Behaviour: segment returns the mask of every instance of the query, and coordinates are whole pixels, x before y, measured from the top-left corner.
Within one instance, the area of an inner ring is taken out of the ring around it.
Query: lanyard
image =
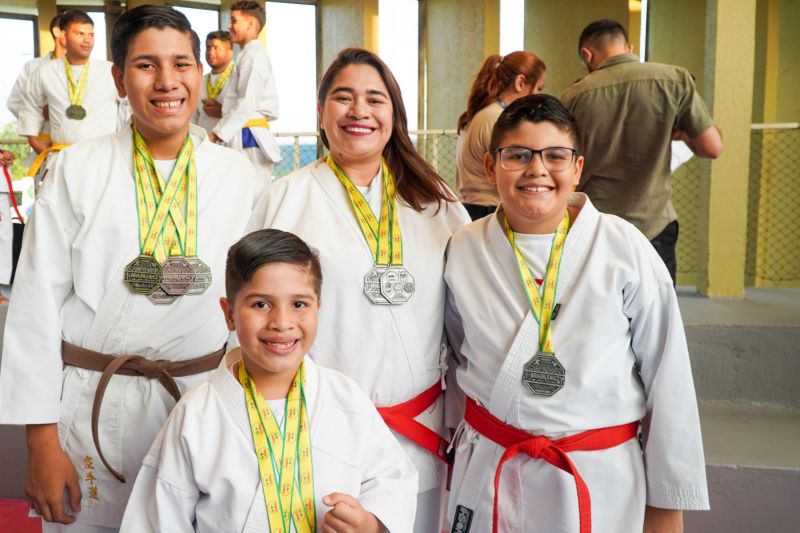
[[[68,82],[69,99],[71,104],[78,106],[82,105],[85,93],[88,77],[90,62],[87,60],[83,66],[77,84],[74,80],[71,67],[69,61],[65,56],[65,69]]]
[[[206,85],[208,97],[211,99],[216,100],[225,85],[228,81],[234,69],[234,64],[232,61],[225,70],[219,76],[216,83],[212,85],[212,75],[209,74]]]
[[[403,265],[402,239],[396,207],[394,178],[385,162],[382,158],[382,169],[384,180],[384,193],[381,208],[380,221],[376,219],[371,209],[363,195],[329,155],[326,162],[344,187],[348,194],[352,208],[360,229],[372,253],[375,264],[382,265]]]
[[[163,262],[167,256],[178,256],[195,257],[197,248],[197,178],[191,138],[188,134],[167,182],[165,184],[155,167],[152,155],[143,138],[134,125],[133,129],[134,151],[134,174],[136,189],[140,247],[141,254],[155,257],[158,262]],[[185,203],[185,217],[179,207]]]
[[[313,533],[316,529],[316,521],[309,421],[304,394],[305,368],[302,362],[294,377],[286,399],[283,437],[274,415],[255,386],[243,363],[238,364],[238,379],[244,390],[249,420],[259,467],[259,471],[270,527],[270,533],[289,533],[292,522],[298,533]]]
[[[542,286],[542,295],[540,295],[536,282],[525,261],[524,257],[515,243],[515,235],[505,215],[503,219],[503,224],[509,241],[515,253],[518,266],[529,303],[535,318],[539,325],[539,351],[548,354],[553,354],[551,335],[551,322],[560,265],[564,250],[564,243],[569,230],[571,217],[568,210],[558,226],[551,245],[551,249],[547,267]]]

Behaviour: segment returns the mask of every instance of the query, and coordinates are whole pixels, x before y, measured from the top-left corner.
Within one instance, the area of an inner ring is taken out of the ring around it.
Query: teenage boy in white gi
[[[121,97],[129,97],[134,121],[116,133],[76,144],[58,154],[51,178],[44,183],[28,226],[7,319],[0,377],[0,423],[27,425],[28,457],[25,490],[32,507],[45,518],[45,531],[57,531],[66,523],[69,531],[113,531],[119,526],[127,500],[142,459],[182,390],[218,365],[229,332],[217,317],[217,300],[223,293],[224,253],[243,233],[258,187],[252,167],[240,154],[208,142],[204,131],[189,124],[199,96],[202,73],[198,40],[184,15],[166,6],[140,6],[124,13],[112,33],[113,75]]]
[[[264,184],[271,183],[274,165],[282,160],[275,137],[270,133],[270,122],[278,119],[278,98],[274,75],[268,55],[261,47],[257,38],[266,21],[264,6],[254,1],[240,1],[231,5],[231,20],[229,28],[233,43],[238,45],[241,51],[236,59],[235,78],[222,103],[223,115],[209,136],[213,141],[222,142],[235,149],[243,152],[255,166]]]
[[[231,81],[235,65],[232,61],[233,56],[232,43],[230,33],[222,30],[208,33],[206,40],[206,51],[205,56],[206,60],[212,71],[204,75],[201,90],[200,103],[193,119],[194,123],[204,128],[207,132],[211,132],[218,122],[222,115],[222,103],[231,86],[235,84],[235,78]]]
[[[252,232],[229,249],[226,271],[226,297],[220,300],[229,330],[236,331],[240,344],[207,381],[189,391],[178,404],[145,458],[122,524],[122,532],[141,533],[149,531],[231,533],[243,531],[280,532],[410,532],[413,523],[417,488],[417,472],[369,399],[352,380],[339,372],[315,365],[309,352],[316,336],[322,277],[319,259],[301,239],[290,233],[271,229]]]
[[[573,193],[583,166],[574,119],[555,97],[539,94],[518,99],[502,113],[494,127],[485,166],[489,180],[497,185],[502,203],[497,213],[463,228],[451,240],[445,274],[448,290],[446,325],[458,366],[453,368],[458,386],[447,389],[451,399],[457,388],[466,393],[466,411],[454,443],[456,452],[449,513],[454,531],[548,533],[557,531],[630,533],[682,531],[682,510],[709,508],[700,427],[686,341],[676,297],[668,271],[651,244],[633,225],[615,216],[599,213],[583,193]],[[641,443],[636,437],[641,423]]]

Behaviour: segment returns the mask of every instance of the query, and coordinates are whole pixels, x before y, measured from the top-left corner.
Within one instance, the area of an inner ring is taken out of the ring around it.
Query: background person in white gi
[[[370,401],[353,381],[339,372],[315,365],[309,352],[316,335],[322,280],[319,259],[301,239],[290,233],[271,229],[252,232],[229,249],[226,270],[226,297],[220,300],[229,330],[236,331],[240,344],[208,380],[182,397],[147,456],[132,493],[121,528],[123,532],[200,532],[281,531],[347,533],[409,532],[412,528],[418,478],[412,465]],[[282,463],[281,450],[292,467],[274,468]],[[287,486],[285,497],[280,497],[278,487]],[[300,497],[291,499],[294,489]],[[289,514],[282,518],[280,508]]]
[[[121,96],[129,96],[136,126],[72,146],[58,155],[51,179],[45,181],[28,225],[6,324],[0,380],[0,424],[27,424],[29,454],[25,492],[34,509],[45,518],[44,531],[58,531],[64,523],[69,531],[111,531],[119,526],[140,463],[174,404],[173,395],[205,375],[176,377],[177,387],[169,393],[165,387],[172,384],[161,370],[152,373],[159,381],[133,375],[116,375],[107,384],[101,410],[92,409],[102,372],[61,362],[71,351],[90,350],[115,365],[164,361],[163,366],[187,362],[224,346],[229,333],[219,315],[217,299],[223,295],[224,253],[243,233],[258,187],[251,164],[240,154],[208,142],[203,131],[188,124],[196,107],[202,75],[198,40],[184,15],[168,7],[143,6],[126,11],[116,23],[112,36],[114,78]],[[146,225],[157,215],[147,205],[138,209],[147,176],[155,191],[163,190],[162,199],[172,193],[160,183],[167,180],[186,192],[184,206],[176,200],[168,217],[176,226],[182,217],[187,231],[176,231],[187,252],[170,261],[202,260],[211,272],[197,278],[205,288],[182,296],[151,301],[156,292],[176,289],[175,276],[171,288],[161,284],[148,296],[131,292],[135,284],[158,282],[148,271],[130,273],[130,265],[148,259],[148,227],[142,232],[140,212]],[[145,359],[133,361],[115,356],[138,353]],[[97,428],[98,448],[93,439],[93,424]],[[188,230],[195,226],[196,244]]]
[[[226,94],[222,104],[223,115],[209,136],[215,142],[222,141],[231,147],[244,153],[254,164],[265,184],[271,183],[273,167],[281,160],[280,151],[276,140],[270,131],[269,121],[278,119],[278,95],[269,57],[258,42],[258,36],[265,23],[265,11],[263,6],[254,1],[241,1],[231,5],[231,20],[229,28],[233,42],[239,46],[241,50],[237,58],[230,90]]]
[[[206,38],[206,61],[213,70],[204,75],[201,90],[201,98],[200,103],[193,119],[194,123],[204,128],[207,132],[211,132],[218,122],[222,115],[222,102],[231,85],[230,80],[234,69],[232,43],[230,34],[222,29],[208,34]]]
[[[497,118],[486,159],[487,177],[497,185],[502,202],[498,212],[460,230],[451,240],[445,273],[448,289],[447,330],[460,364],[456,371],[458,387],[468,396],[465,421],[457,432],[450,512],[456,531],[504,531],[547,533],[555,531],[633,533],[682,530],[682,509],[708,509],[708,499],[700,427],[687,346],[676,297],[668,271],[649,242],[634,226],[615,216],[599,213],[583,193],[574,193],[583,165],[574,118],[555,97],[535,94],[515,101]],[[635,437],[641,420],[642,448]],[[493,481],[498,471],[501,475],[497,493]]]
[[[419,490],[415,531],[422,533],[439,531],[440,492],[445,482],[445,465],[441,459],[441,436],[445,436],[440,384],[443,375],[444,251],[451,234],[468,221],[468,216],[440,176],[416,151],[408,135],[406,115],[398,84],[387,66],[374,53],[359,49],[343,49],[324,75],[317,95],[321,138],[330,151],[330,159],[322,159],[274,183],[261,196],[250,227],[271,227],[292,231],[319,250],[325,278],[319,333],[315,346],[316,361],[352,377],[380,409],[419,472]],[[397,431],[412,425],[413,441]],[[393,407],[412,401],[408,409]]]
[[[23,94],[23,103],[19,115],[18,134],[27,138],[32,148],[40,155],[31,170],[33,176],[41,166],[47,167],[43,154],[60,149],[75,142],[92,138],[117,131],[119,124],[118,108],[119,101],[111,73],[111,62],[89,59],[94,45],[94,28],[92,20],[85,12],[71,9],[60,16],[59,23],[65,39],[66,53],[63,58],[44,63],[32,73],[27,89]],[[46,105],[48,109],[51,141],[39,140],[38,135],[42,130],[44,121],[43,112]]]

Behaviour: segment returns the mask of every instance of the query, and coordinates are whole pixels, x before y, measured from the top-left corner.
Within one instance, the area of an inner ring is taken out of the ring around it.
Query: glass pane
[[[316,109],[316,35],[315,6],[276,2],[266,2],[266,44],[276,81],[279,98],[279,118],[275,122],[274,130],[278,132],[311,132],[317,130]],[[291,138],[284,139],[278,138],[281,144],[293,142]],[[292,157],[281,149],[284,158]]]
[[[5,18],[0,18],[0,48],[3,52],[2,60],[4,76],[0,77],[0,124],[5,132],[8,123],[15,119],[5,104],[16,80],[24,64],[34,58],[34,34],[35,28],[32,20]],[[7,135],[0,135],[3,139]]]
[[[512,52],[524,49],[524,0],[501,0],[500,5],[500,54],[505,55]]]
[[[205,60],[205,43],[206,37],[210,32],[219,30],[219,11],[212,9],[203,9],[178,6],[172,6],[178,11],[184,14],[188,19],[193,29],[197,34],[200,40],[200,47],[201,59],[205,73],[209,72],[210,68]]]
[[[379,53],[382,59],[389,67],[397,80],[401,90],[408,120],[408,127],[410,131],[418,130],[418,61],[419,49],[418,45],[419,11],[419,0],[379,0]]]
[[[95,43],[92,51],[91,58],[97,60],[107,60],[106,31],[105,13],[96,11],[88,11],[87,13],[94,23]]]

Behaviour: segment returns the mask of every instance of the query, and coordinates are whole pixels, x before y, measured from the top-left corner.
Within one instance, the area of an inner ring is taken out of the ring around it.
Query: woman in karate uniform
[[[439,531],[441,490],[445,482],[443,404],[440,396],[444,367],[443,317],[445,292],[443,277],[445,247],[452,233],[470,219],[440,176],[416,151],[408,135],[406,115],[398,84],[386,65],[373,53],[359,49],[343,49],[324,75],[317,95],[321,138],[331,154],[276,182],[263,193],[251,220],[251,228],[277,228],[294,233],[319,250],[325,279],[315,352],[323,357],[316,362],[340,371],[354,379],[377,406],[419,472],[416,532]]]

